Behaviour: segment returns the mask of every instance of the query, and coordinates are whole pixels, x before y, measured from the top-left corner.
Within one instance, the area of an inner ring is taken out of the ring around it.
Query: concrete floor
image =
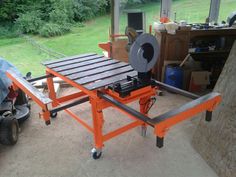
[[[152,128],[148,128],[148,132],[145,138],[140,135],[140,130],[137,128],[127,132],[120,136],[105,143],[102,158],[96,161],[91,158],[90,151],[93,146],[93,138],[91,134],[74,120],[68,117],[66,113],[60,113],[57,119],[53,119],[51,126],[45,126],[44,122],[38,118],[38,114],[39,108],[33,104],[31,118],[24,123],[21,127],[22,131],[20,135],[18,143],[13,147],[0,146],[0,177],[74,177],[91,177],[95,176],[108,177],[167,177],[218,177],[215,173],[192,147],[191,140],[194,131],[198,122],[196,118],[184,122],[174,127],[170,130],[165,138],[165,146],[161,149],[155,148],[155,138]],[[165,93],[165,96],[159,97],[156,104],[151,111],[151,116],[163,113],[188,101],[187,99],[175,94]],[[116,127],[122,125],[131,120],[114,110],[110,108],[104,111],[105,115],[105,121],[104,133]],[[91,122],[90,106],[87,103],[75,109],[86,121]],[[138,104],[133,102],[132,107],[138,108]]]

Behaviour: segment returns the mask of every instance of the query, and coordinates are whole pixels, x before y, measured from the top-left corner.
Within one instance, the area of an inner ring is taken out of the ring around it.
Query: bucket
[[[166,66],[165,77],[164,83],[165,83],[174,87],[176,87],[182,89],[183,85],[183,69],[176,64],[170,64]]]

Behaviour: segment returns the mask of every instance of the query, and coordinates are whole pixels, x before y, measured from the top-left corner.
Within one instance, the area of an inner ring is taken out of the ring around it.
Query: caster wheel
[[[57,113],[51,113],[50,116],[52,118],[56,118],[57,117]]]
[[[100,150],[96,150],[98,149],[94,148],[91,150],[92,156],[92,158],[95,160],[99,159],[101,157],[102,153],[102,151]]]
[[[49,120],[44,123],[47,125],[47,126],[51,124],[51,121]]]
[[[141,135],[142,137],[146,137],[147,133],[147,127],[145,126],[141,126]]]

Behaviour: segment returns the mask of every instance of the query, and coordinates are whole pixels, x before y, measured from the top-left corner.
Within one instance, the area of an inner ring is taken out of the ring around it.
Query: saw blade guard
[[[146,73],[150,71],[155,65],[158,59],[158,58],[160,51],[159,45],[156,38],[153,35],[145,33],[138,36],[131,46],[129,53],[129,62],[132,67],[137,71],[141,73]]]

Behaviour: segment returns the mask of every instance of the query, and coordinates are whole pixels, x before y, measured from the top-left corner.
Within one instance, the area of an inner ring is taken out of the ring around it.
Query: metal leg
[[[146,137],[147,133],[147,125],[145,124],[146,125],[141,125],[141,136]]]
[[[156,140],[156,145],[158,148],[162,148],[164,145],[164,137],[158,137],[157,135]]]
[[[139,105],[140,103],[140,112],[145,115],[148,116],[148,108],[150,97],[142,97],[144,98],[140,98]],[[145,123],[144,122],[141,126],[141,136],[146,137],[147,131],[147,124]]]
[[[212,120],[212,111],[206,111],[206,115],[205,119],[208,123],[209,122]]]
[[[91,102],[92,109],[93,123],[94,130],[93,135],[94,133],[95,148],[93,148],[91,152],[92,152],[92,157],[95,159],[97,159],[101,157],[103,144],[103,137],[102,133],[103,123],[103,113],[101,109],[99,109],[99,102],[97,100],[93,99],[90,100]]]
[[[55,101],[56,99],[56,94],[53,82],[53,78],[52,77],[48,77],[50,78],[47,78],[47,84],[49,93],[49,97],[53,102],[52,103],[52,107],[56,107],[57,105]],[[47,76],[48,75],[51,74],[46,72]]]

